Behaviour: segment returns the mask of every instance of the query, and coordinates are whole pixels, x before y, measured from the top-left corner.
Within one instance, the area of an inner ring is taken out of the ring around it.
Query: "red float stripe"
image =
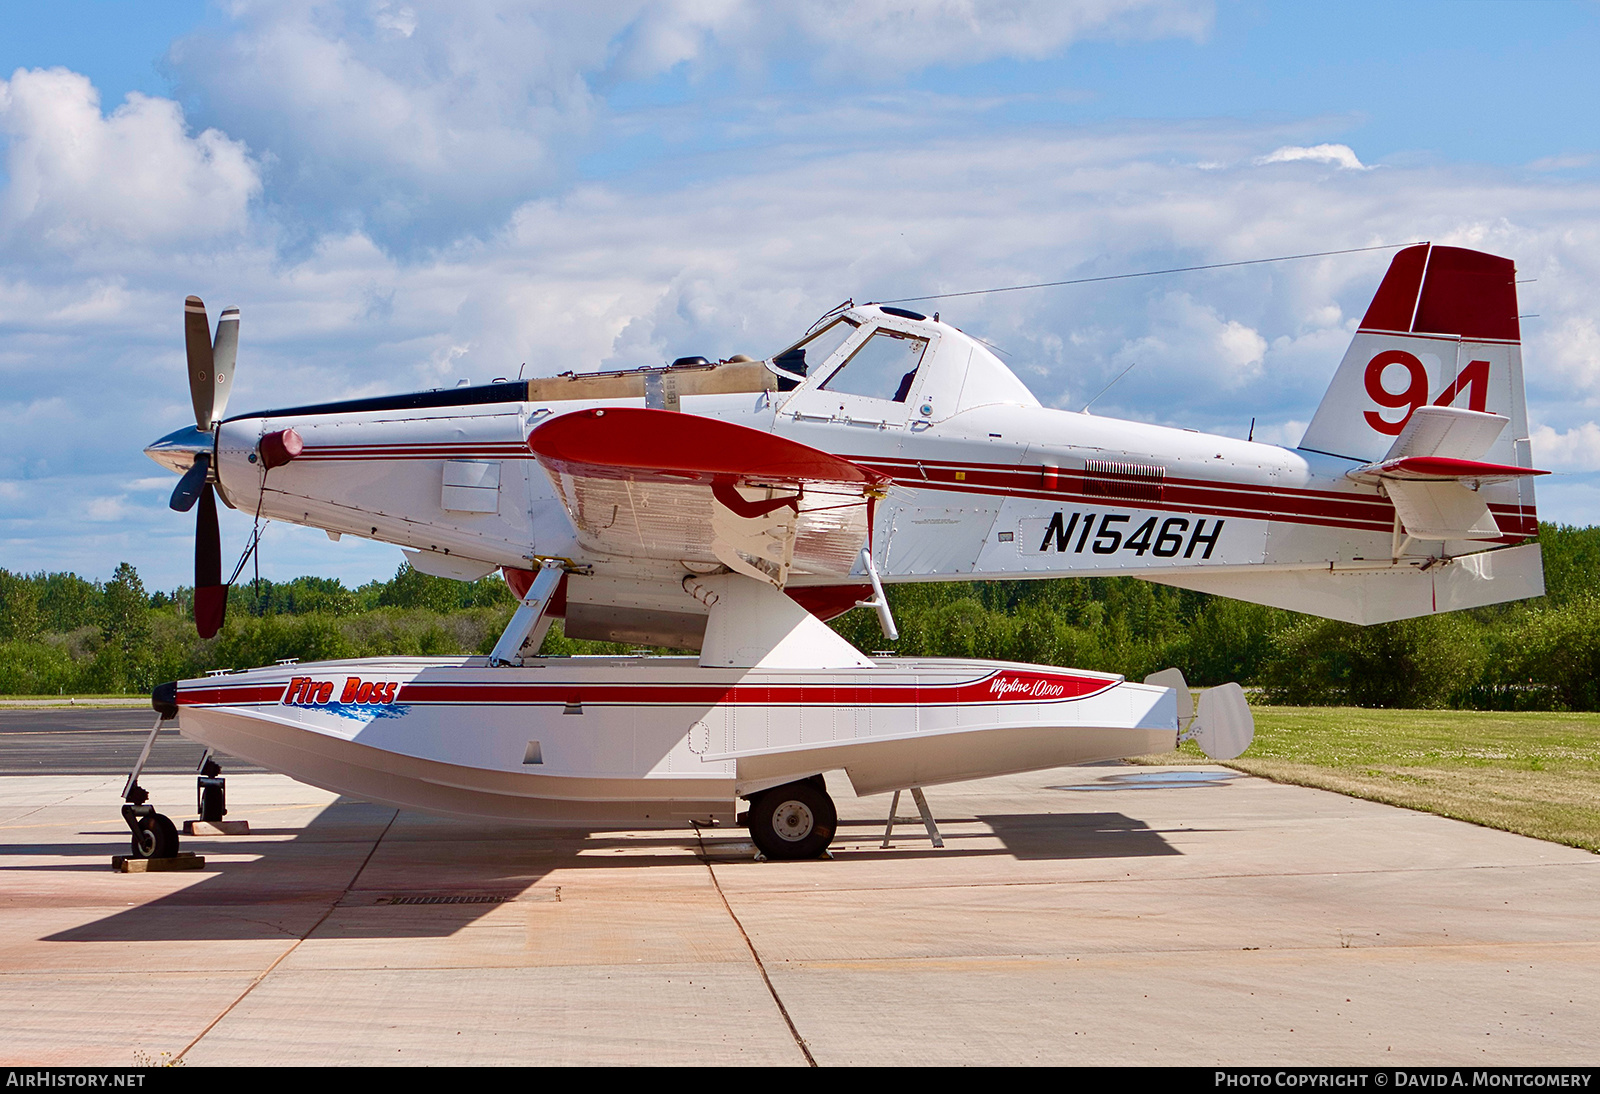
[[[280,701],[288,685],[288,680],[271,684],[215,685],[180,689],[176,700],[180,706],[193,705],[213,706],[226,705],[255,704]]]
[[[978,680],[942,685],[778,685],[631,684],[407,683],[400,688],[396,702],[454,704],[551,704],[632,705],[907,706],[973,705],[1000,702],[1060,702],[1084,698],[1117,687],[1117,681],[1065,675],[998,671]]]

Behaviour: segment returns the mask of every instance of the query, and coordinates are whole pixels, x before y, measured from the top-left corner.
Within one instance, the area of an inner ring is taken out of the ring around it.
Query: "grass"
[[[1251,748],[1226,766],[1277,781],[1325,789],[1600,852],[1600,713],[1434,711],[1255,706],[1256,736]],[[1191,741],[1175,752],[1142,758],[1143,763],[1207,763],[1206,759]]]

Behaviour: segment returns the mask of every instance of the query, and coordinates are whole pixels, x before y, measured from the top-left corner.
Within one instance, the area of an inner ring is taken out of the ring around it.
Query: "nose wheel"
[[[747,821],[753,842],[770,859],[804,859],[820,856],[831,843],[837,828],[837,814],[834,804],[822,784],[821,776],[779,786],[761,792],[752,799]]]
[[[177,830],[172,821],[149,806],[124,806],[124,815],[132,830],[131,848],[133,857],[143,859],[163,859],[175,857],[178,853],[179,839]],[[140,815],[136,813],[141,809],[147,811]]]

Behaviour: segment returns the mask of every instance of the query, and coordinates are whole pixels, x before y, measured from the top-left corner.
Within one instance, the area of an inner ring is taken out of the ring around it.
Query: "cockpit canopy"
[[[825,321],[819,328],[770,360],[783,391],[826,393],[915,406],[914,418],[934,422],[979,406],[1005,403],[1032,406],[1041,405],[1027,388],[989,349],[956,328],[905,309],[869,305],[851,308]]]

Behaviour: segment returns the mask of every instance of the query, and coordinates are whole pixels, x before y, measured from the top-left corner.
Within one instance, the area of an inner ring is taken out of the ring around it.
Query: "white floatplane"
[[[220,628],[225,602],[214,494],[243,512],[397,544],[420,572],[469,581],[501,569],[522,603],[489,657],[372,659],[256,668],[160,686],[152,704],[187,737],[315,785],[406,808],[591,828],[743,821],[769,857],[816,856],[832,839],[836,814],[820,776],[841,769],[863,795],[935,784],[1169,750],[1187,728],[1216,757],[1238,755],[1253,729],[1239,686],[1208,689],[1198,712],[1175,669],[1136,684],[1115,675],[1038,665],[864,655],[823,622],[855,606],[876,610],[886,637],[896,637],[884,583],[1119,574],[1366,624],[1534,596],[1543,590],[1522,379],[1514,268],[1509,259],[1426,244],[1397,254],[1297,449],[1046,408],[985,345],[938,318],[891,306],[848,306],[823,318],[800,342],[767,360],[683,358],[664,368],[504,382],[223,417],[237,345],[238,311],[225,311],[214,338],[200,300],[187,300],[187,341],[196,423],[149,446],[150,457],[182,475],[171,505],[198,508],[195,621],[205,636]],[[573,636],[700,651],[697,656],[537,657],[554,618]],[[124,792],[136,855],[172,855],[177,837],[137,785],[137,769]]]

